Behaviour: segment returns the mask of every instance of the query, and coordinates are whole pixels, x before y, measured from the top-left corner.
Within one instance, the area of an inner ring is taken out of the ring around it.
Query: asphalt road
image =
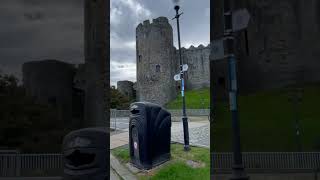
[[[117,118],[111,118],[110,121],[110,128],[120,130],[128,129],[129,127],[129,118],[123,117],[119,117]]]

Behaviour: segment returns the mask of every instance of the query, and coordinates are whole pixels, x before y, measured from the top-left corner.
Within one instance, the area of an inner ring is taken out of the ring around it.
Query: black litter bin
[[[109,157],[107,146],[109,135],[107,128],[100,128],[87,128],[73,131],[66,135],[63,141],[63,152],[64,174],[64,180],[105,180],[109,179],[108,155]]]
[[[129,136],[129,145],[131,161],[132,164],[140,169],[150,169],[170,159],[170,152],[171,130],[171,114],[160,106],[155,104],[144,102],[137,102],[130,105],[130,109]]]

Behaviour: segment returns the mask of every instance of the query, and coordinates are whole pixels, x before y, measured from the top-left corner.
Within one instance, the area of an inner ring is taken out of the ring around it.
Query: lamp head
[[[175,5],[174,9],[177,11],[180,9],[179,5]]]

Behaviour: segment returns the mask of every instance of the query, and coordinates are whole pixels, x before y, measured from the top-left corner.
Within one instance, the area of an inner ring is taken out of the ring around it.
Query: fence
[[[186,112],[188,116],[208,116],[210,113],[210,109],[186,109]],[[121,110],[111,109],[110,112],[110,116],[111,118],[122,117],[128,117],[130,115],[130,111],[128,110]],[[170,109],[168,111],[170,112],[172,116],[182,116],[182,110]]]
[[[124,118],[128,118],[130,114],[130,111],[128,110],[121,110],[111,109],[110,112],[110,127],[115,130],[120,129],[119,123],[123,124],[128,123],[128,119],[124,119]],[[195,117],[204,116],[208,116],[209,119],[209,117],[210,109],[187,109],[187,115],[190,116],[197,116]],[[168,110],[171,114],[172,117],[177,117],[182,116],[182,110],[175,110],[169,109],[171,110]]]
[[[242,153],[243,163],[246,169],[253,170],[260,170],[281,171],[287,171],[294,170],[292,171],[305,170],[314,170],[320,168],[320,152],[246,152]],[[232,167],[232,153],[212,153],[212,165],[213,169],[217,171],[222,170],[222,171],[226,170],[230,170]]]
[[[38,176],[61,175],[61,171],[63,166],[62,161],[62,155],[60,154],[0,154],[0,177],[25,176],[32,176],[34,175]]]
[[[244,165],[247,170],[269,170],[273,172],[276,172],[284,170],[289,170],[293,171],[300,170],[312,170],[320,168],[320,152],[243,152],[243,159]],[[3,176],[7,177],[12,176],[29,175],[46,176],[50,175],[55,176],[61,175],[61,171],[63,167],[61,154],[0,154],[0,177]],[[232,166],[232,153],[213,153],[211,163],[213,163],[212,166],[215,171],[227,171],[231,170]]]

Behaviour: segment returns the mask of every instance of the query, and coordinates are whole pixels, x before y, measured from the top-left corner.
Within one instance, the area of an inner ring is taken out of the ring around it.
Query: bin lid
[[[135,102],[131,104],[130,105],[130,111],[131,111],[135,109],[147,108],[150,109],[150,108],[155,109],[161,109],[167,111],[164,107],[154,103],[148,102]]]
[[[63,145],[63,150],[74,148],[92,148],[107,149],[108,147],[107,148],[109,141],[109,128],[105,127],[95,127],[91,128],[85,128],[73,131],[68,134],[64,137],[62,147]]]

